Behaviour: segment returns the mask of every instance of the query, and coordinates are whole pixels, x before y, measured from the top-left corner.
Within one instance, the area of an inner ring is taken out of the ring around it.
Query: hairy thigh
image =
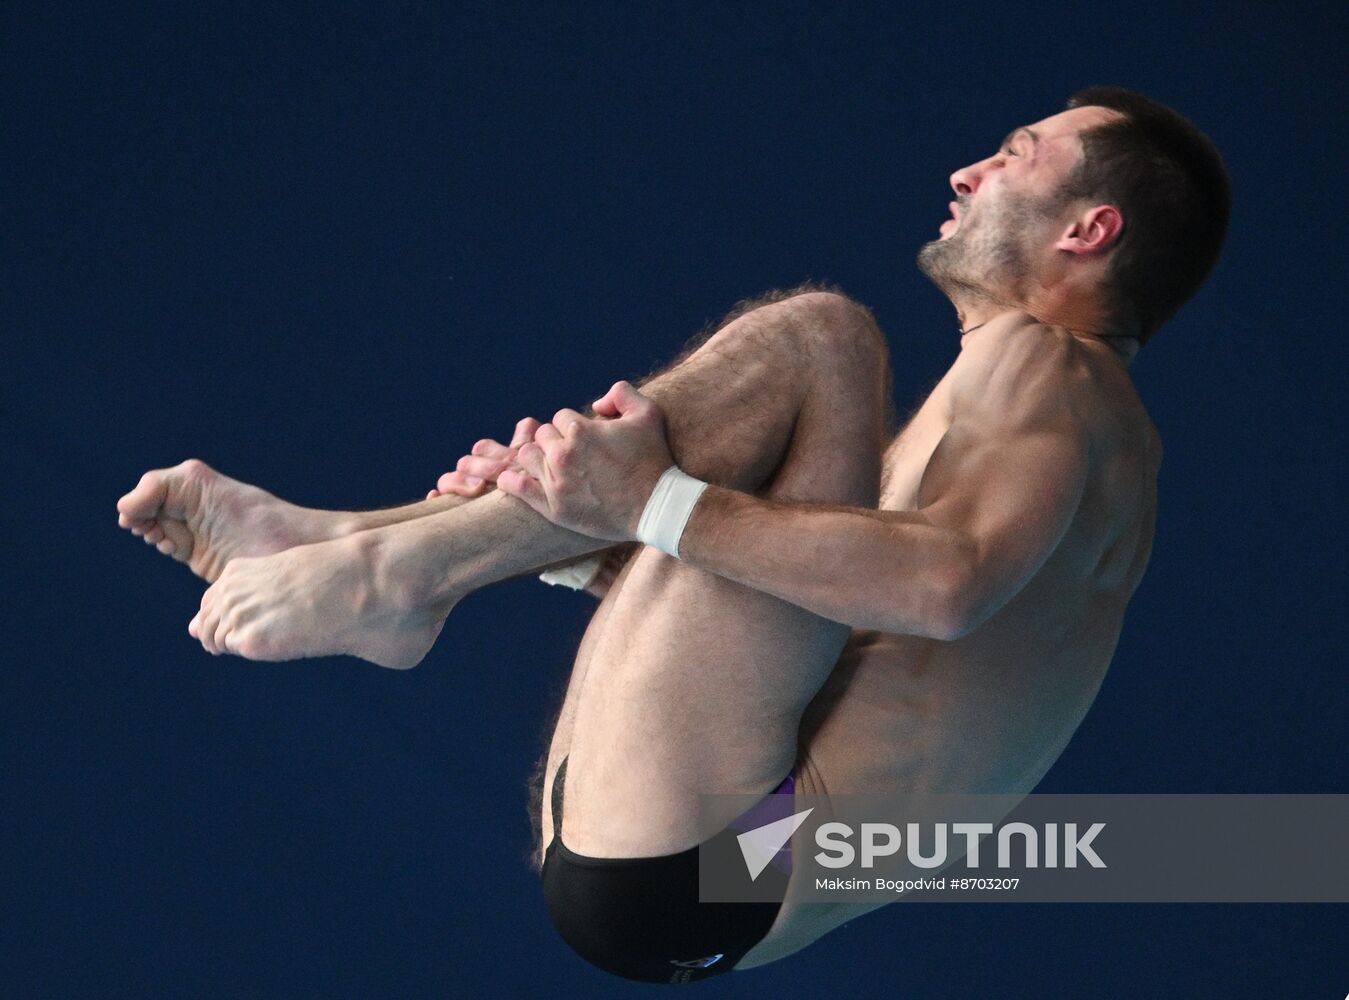
[[[703,791],[752,792],[772,787],[795,762],[799,717],[832,668],[848,630],[785,602],[686,566],[652,549],[643,549],[624,569],[595,614],[581,645],[545,760],[535,773],[541,852],[554,834],[548,792],[563,757],[569,757],[566,820],[568,846],[583,853],[616,856],[668,853],[688,846],[697,821],[695,796]],[[879,495],[880,457],[893,419],[885,341],[867,311],[832,294],[801,314],[798,326],[756,321],[763,299],[744,304],[711,335],[692,347],[670,372],[647,379],[647,390],[666,408],[672,445],[682,466],[696,476],[780,499],[875,506]],[[798,288],[766,300],[778,304],[802,293]],[[770,342],[774,336],[792,336],[791,345]]]
[[[635,557],[589,628],[571,694],[564,840],[572,850],[598,857],[653,856],[692,847],[705,827],[698,796],[707,792],[754,793],[770,790],[797,762],[801,714],[834,669],[849,629],[784,601],[696,569],[647,547]],[[879,491],[879,447],[873,440],[860,447],[839,434],[806,427],[799,429],[769,493],[798,500],[874,505]]]

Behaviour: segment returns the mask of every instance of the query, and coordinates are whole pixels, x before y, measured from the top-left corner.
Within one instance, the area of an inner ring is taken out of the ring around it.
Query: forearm
[[[783,504],[708,485],[694,508],[679,544],[680,558],[690,565],[778,597],[827,618],[860,628],[947,638],[961,631],[963,614],[958,601],[968,579],[972,556],[970,544],[962,534],[930,523],[919,513],[814,505]]]

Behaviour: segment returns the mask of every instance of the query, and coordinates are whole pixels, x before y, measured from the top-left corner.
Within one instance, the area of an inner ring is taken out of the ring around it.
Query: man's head
[[[949,296],[969,325],[967,317],[1016,307],[1061,325],[1135,337],[1143,343],[1196,291],[1215,263],[1226,231],[1231,191],[1223,162],[1210,140],[1176,112],[1142,95],[1117,87],[1091,87],[1074,94],[1065,111],[1011,132],[994,155],[956,171],[949,180],[956,195],[954,218],[942,224],[941,237],[922,246],[917,266]]]

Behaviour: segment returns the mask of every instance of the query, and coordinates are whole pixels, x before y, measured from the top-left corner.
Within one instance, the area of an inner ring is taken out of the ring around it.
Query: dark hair
[[[1113,317],[1145,343],[1199,288],[1215,264],[1225,237],[1231,204],[1230,182],[1223,160],[1211,140],[1183,116],[1154,100],[1119,86],[1092,86],[1073,94],[1066,107],[1102,106],[1125,116],[1082,131],[1083,158],[1064,183],[1063,199],[1097,199],[1118,205],[1125,224],[1112,256],[1107,279],[1107,302]]]

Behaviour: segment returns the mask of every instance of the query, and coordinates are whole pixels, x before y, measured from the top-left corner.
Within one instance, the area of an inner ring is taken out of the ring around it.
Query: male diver
[[[538,782],[539,859],[548,908],[562,936],[593,964],[629,978],[674,983],[771,963],[875,905],[804,904],[790,886],[781,905],[698,903],[699,797],[707,793],[1030,792],[1063,750],[1100,687],[1153,542],[1160,441],[1128,374],[1135,353],[1202,283],[1219,254],[1231,202],[1227,174],[1210,140],[1173,110],[1120,87],[1093,87],[1075,94],[1065,110],[1011,132],[994,153],[951,174],[951,215],[916,263],[956,307],[960,345],[952,366],[897,434],[892,433],[888,344],[868,309],[830,287],[805,286],[741,305],[700,344],[638,387],[620,381],[586,413],[564,408],[547,423],[523,420],[510,444],[481,440],[421,503],[355,514],[302,509],[194,461],[147,473],[118,503],[120,524],[211,583],[188,630],[208,651],[266,660],[349,653],[386,667],[413,667],[428,653],[456,602],[477,588],[531,571],[561,571],[602,596],[581,643]]]

